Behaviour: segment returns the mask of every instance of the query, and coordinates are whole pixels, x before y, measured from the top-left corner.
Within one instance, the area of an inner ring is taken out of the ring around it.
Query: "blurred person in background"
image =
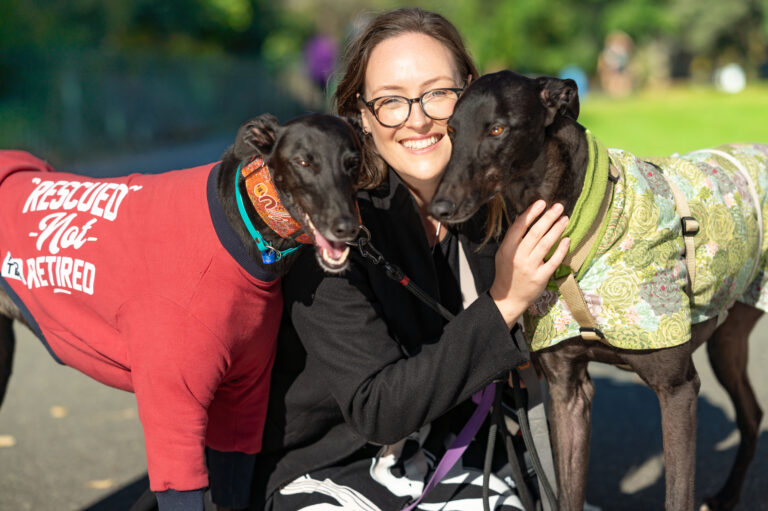
[[[634,48],[634,43],[631,37],[624,32],[616,30],[611,32],[606,36],[604,48],[598,58],[597,70],[603,91],[610,96],[621,97],[629,95],[634,90],[634,81],[630,66]]]

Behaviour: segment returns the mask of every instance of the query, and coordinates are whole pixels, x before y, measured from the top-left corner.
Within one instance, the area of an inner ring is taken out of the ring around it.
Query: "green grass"
[[[603,96],[593,95],[587,96],[581,105],[580,123],[587,127],[608,147],[622,148],[641,156],[662,155],[709,147],[731,142],[759,142],[768,144],[768,85],[750,87],[738,94],[728,94],[709,88],[696,88],[684,87],[642,92],[624,99],[613,99]]]

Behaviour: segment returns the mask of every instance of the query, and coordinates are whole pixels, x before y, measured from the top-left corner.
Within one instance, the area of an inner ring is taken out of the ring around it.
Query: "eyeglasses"
[[[457,101],[464,88],[439,88],[424,92],[419,98],[409,98],[394,95],[377,97],[369,101],[360,96],[361,100],[383,126],[392,128],[402,126],[410,116],[412,104],[418,102],[424,114],[434,120],[444,120],[449,118],[452,114]]]

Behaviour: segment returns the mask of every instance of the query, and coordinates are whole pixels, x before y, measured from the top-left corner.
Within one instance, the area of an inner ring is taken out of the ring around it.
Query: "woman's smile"
[[[442,139],[444,135],[440,133],[432,133],[425,136],[413,137],[406,138],[399,141],[402,146],[410,152],[416,154],[423,154],[434,150]]]

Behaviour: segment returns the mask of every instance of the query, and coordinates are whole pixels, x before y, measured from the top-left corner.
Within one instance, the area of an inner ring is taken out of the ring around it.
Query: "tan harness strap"
[[[573,317],[579,323],[582,339],[589,340],[595,341],[604,339],[604,336],[597,327],[596,321],[589,310],[582,292],[576,281],[573,273],[570,273],[566,276],[555,280],[563,299],[566,303]]]
[[[586,259],[598,237],[603,221],[608,212],[612,201],[614,186],[619,177],[618,170],[611,164],[609,170],[610,175],[605,194],[597,215],[587,234],[573,251],[562,262],[573,271],[566,276],[555,280],[561,295],[574,318],[579,324],[582,338],[586,340],[598,341],[606,338],[597,327],[596,321],[589,310],[582,292],[576,281],[575,276]]]
[[[677,186],[662,172],[673,194],[677,212],[681,216],[682,230],[685,249],[685,262],[688,273],[688,281],[686,287],[686,291],[692,303],[693,299],[693,290],[695,279],[695,269],[696,265],[695,258],[695,247],[693,238],[699,231],[700,226],[697,220],[691,216],[690,210],[686,198]]]

